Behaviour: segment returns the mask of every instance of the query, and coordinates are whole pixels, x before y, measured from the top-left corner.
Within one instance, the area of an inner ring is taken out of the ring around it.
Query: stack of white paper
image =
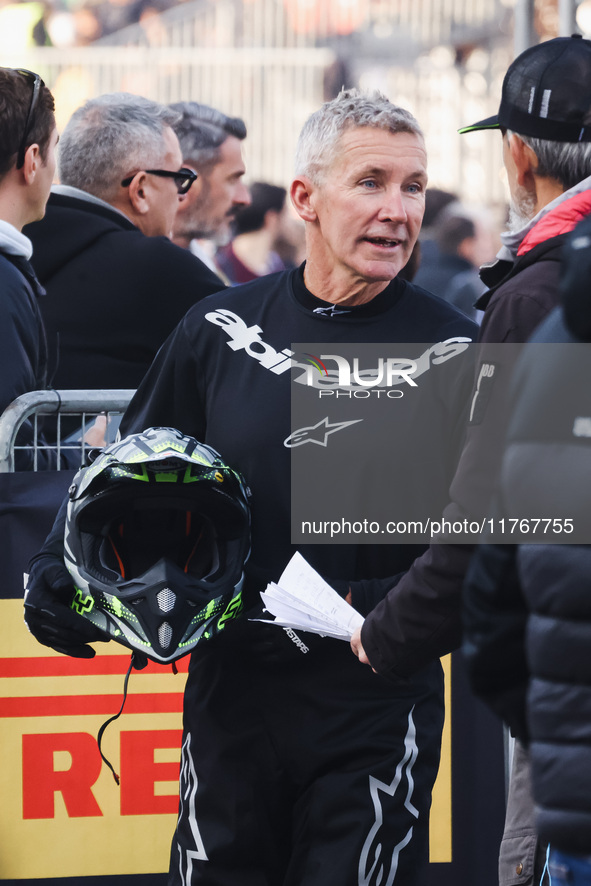
[[[271,582],[261,594],[266,610],[275,616],[275,620],[267,623],[290,628],[303,630],[339,639],[350,640],[354,631],[363,623],[364,618],[332,588],[321,577],[300,554],[295,553],[279,579],[279,584]]]

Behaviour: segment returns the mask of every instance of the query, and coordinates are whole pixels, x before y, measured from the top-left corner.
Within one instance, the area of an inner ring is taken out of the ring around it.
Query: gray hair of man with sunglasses
[[[26,150],[33,144],[38,144],[42,161],[45,161],[50,139],[55,129],[54,101],[50,91],[34,73],[27,71],[0,67],[0,177],[4,175],[15,165],[22,165],[22,159]]]
[[[126,93],[113,93],[99,96],[88,101],[73,114],[61,135],[58,158],[58,171],[61,184],[78,188],[112,204],[120,189],[122,180],[137,171],[158,167],[167,149],[165,134],[178,122],[179,114],[167,107],[142,97]]]

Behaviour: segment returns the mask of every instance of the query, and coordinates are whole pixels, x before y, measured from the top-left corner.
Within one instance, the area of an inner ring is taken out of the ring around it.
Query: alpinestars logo
[[[229,338],[228,345],[234,352],[243,349],[249,356],[256,360],[265,368],[278,375],[291,368],[293,351],[288,348],[278,352],[270,345],[264,342],[261,338],[262,329],[257,325],[250,327],[236,314],[228,309],[221,309],[205,314],[205,319],[215,325],[222,327]]]
[[[414,792],[414,781],[412,770],[418,755],[418,748],[416,742],[416,728],[413,717],[414,705],[408,716],[408,727],[404,742],[404,755],[398,764],[393,779],[389,785],[372,776],[369,777],[371,799],[373,803],[375,815],[375,822],[368,834],[361,853],[358,869],[358,886],[392,886],[396,879],[400,853],[410,842],[413,836],[414,824],[419,817],[419,811],[412,802],[412,796]],[[399,810],[405,809],[409,814],[409,826],[401,840],[394,846],[389,846],[391,830],[385,822],[383,803],[389,798],[393,799],[399,791],[406,794],[403,801],[399,796],[396,805]]]
[[[259,325],[248,326],[240,316],[227,309],[220,308],[205,315],[205,320],[222,328],[229,340],[226,345],[235,351],[242,350],[266,369],[279,376],[290,369],[298,371],[292,378],[295,383],[315,388],[319,391],[319,396],[331,396],[341,389],[366,396],[373,389],[378,396],[382,389],[393,398],[403,397],[403,392],[398,386],[417,388],[417,379],[432,367],[453,358],[467,349],[472,340],[465,337],[455,337],[432,345],[415,359],[388,356],[377,358],[377,365],[363,368],[356,357],[351,362],[339,354],[302,355],[298,358],[294,351],[286,347],[279,351],[262,339],[263,330]],[[326,361],[334,363],[335,367],[327,368]]]
[[[191,733],[187,733],[181,756],[180,791],[179,822],[184,821],[190,829],[192,844],[188,839],[183,847],[177,843],[176,848],[178,852],[178,870],[180,881],[184,886],[189,886],[193,881],[193,861],[207,861],[208,859],[198,825],[196,811],[196,797],[198,786],[198,780],[193,758],[191,752]]]
[[[305,444],[310,443],[326,447],[329,435],[362,421],[362,419],[342,422],[338,422],[330,423],[327,416],[315,425],[302,428],[295,431],[284,441],[284,445],[288,448],[294,448]]]

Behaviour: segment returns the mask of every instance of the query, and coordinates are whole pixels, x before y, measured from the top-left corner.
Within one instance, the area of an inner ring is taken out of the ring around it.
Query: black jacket
[[[22,258],[0,252],[0,352],[2,356],[2,372],[0,376],[0,415],[17,396],[33,391],[45,389],[46,384],[47,350],[44,330],[38,303],[45,293],[36,279],[29,263]],[[33,468],[33,455],[31,451],[17,448],[15,452],[15,465],[17,470],[27,470]],[[18,447],[29,446],[33,441],[33,426],[28,420],[23,425],[16,442]],[[37,465],[39,469],[56,468],[55,455],[39,449]]]
[[[242,471],[253,491],[252,554],[247,568],[256,597],[270,579],[276,581],[296,548],[290,541],[290,477],[291,451],[286,442],[291,433],[290,410],[291,376],[289,355],[295,342],[332,342],[331,350],[338,350],[339,343],[433,342],[458,336],[472,337],[477,327],[447,303],[398,278],[371,302],[347,311],[333,311],[334,306],[315,298],[303,285],[301,268],[238,286],[194,306],[162,348],[127,411],[120,430],[126,433],[154,425],[173,426],[217,448],[227,462]],[[463,383],[463,364],[456,358],[432,367],[426,375],[439,379],[443,392],[419,417],[421,424],[400,418],[398,423],[385,401],[381,418],[397,428],[383,460],[372,446],[357,444],[354,477],[375,476],[389,488],[401,473],[415,478],[418,484],[439,485],[446,495],[451,468],[440,458],[425,464],[416,454],[422,438],[444,439],[453,420],[460,425],[468,388]],[[406,569],[423,548],[415,544],[312,544],[296,546],[328,580],[381,577]],[[333,434],[328,446],[307,447],[311,458],[323,457],[330,466],[336,448],[357,439],[353,428],[349,436]],[[353,604],[365,613],[377,600],[354,593]],[[322,415],[334,420],[337,403],[321,401]],[[402,345],[396,349],[422,353],[424,345]],[[411,463],[406,468],[398,455],[405,448]],[[404,397],[397,410],[411,408],[411,398]],[[319,392],[312,391],[315,409]]]
[[[42,291],[32,275],[24,276],[22,266],[27,264],[24,260],[0,252],[0,345],[3,369],[0,375],[0,414],[17,397],[24,393],[45,388],[47,355],[44,330],[38,303],[38,296],[42,295]]]
[[[82,199],[52,193],[43,220],[27,226],[24,232],[33,242],[33,266],[48,295],[41,307],[47,333],[50,380],[53,387],[60,389],[136,388],[163,341],[190,307],[202,298],[224,287],[223,283],[199,260],[188,251],[177,247],[164,237],[147,237],[120,213]]]
[[[495,506],[497,517],[533,516],[552,518],[553,530],[530,535],[525,544],[480,545],[467,575],[464,646],[474,687],[524,742],[529,742],[537,826],[540,837],[567,852],[590,854],[591,844],[591,597],[588,586],[591,573],[591,521],[588,504],[591,475],[591,421],[588,390],[591,371],[589,272],[591,265],[591,220],[577,227],[565,250],[565,311],[558,307],[536,333],[519,362],[512,388],[511,416],[503,458],[500,491]],[[572,531],[564,532],[565,520],[572,522]],[[572,248],[577,239],[583,248]]]
[[[474,550],[474,544],[432,544],[422,556],[417,558],[407,573],[391,582],[389,592],[368,616],[362,630],[362,644],[374,668],[385,676],[408,676],[425,665],[435,655],[443,655],[457,648],[461,641],[461,596],[464,577]],[[526,341],[540,322],[558,302],[558,285],[561,249],[565,234],[539,244],[512,265],[508,262],[497,262],[482,273],[484,281],[490,288],[475,305],[485,311],[479,338],[482,344],[478,355],[477,377],[484,363],[497,361],[498,346],[492,358],[486,347],[487,343],[518,343]],[[506,393],[511,366],[499,365],[491,388],[479,392],[481,403],[466,431],[466,441],[451,489],[451,501],[443,516],[451,521],[473,518],[481,519],[487,514],[497,472],[506,419]]]

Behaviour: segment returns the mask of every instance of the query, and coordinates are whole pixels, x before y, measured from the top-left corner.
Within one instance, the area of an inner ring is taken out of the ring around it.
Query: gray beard
[[[535,197],[529,192],[522,188],[518,188],[513,198],[510,203],[509,209],[508,228],[511,233],[517,233],[527,226],[535,214]]]

